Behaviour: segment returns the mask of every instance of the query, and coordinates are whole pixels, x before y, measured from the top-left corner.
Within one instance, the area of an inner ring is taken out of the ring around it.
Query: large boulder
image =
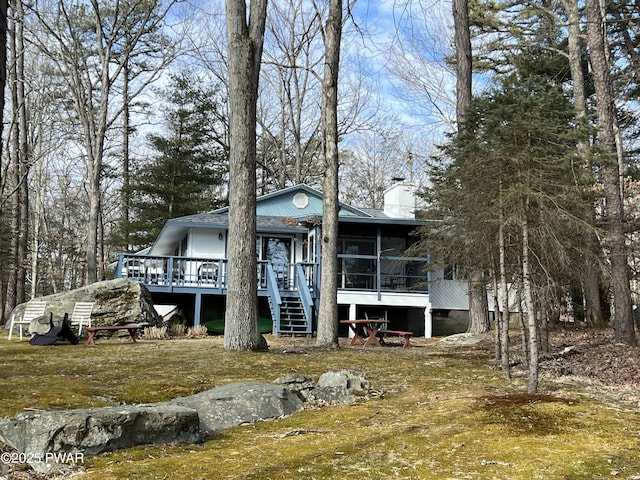
[[[222,429],[246,423],[289,415],[304,408],[306,402],[325,404],[350,403],[355,401],[354,394],[363,394],[371,387],[364,374],[350,370],[324,373],[317,383],[301,374],[279,378],[276,384],[248,382],[225,385],[189,396],[150,405],[124,406],[59,411],[18,413],[14,418],[0,420],[0,445],[4,443],[20,452],[36,470],[45,472],[56,466],[56,454],[96,454],[106,451],[143,444],[155,444],[173,442],[193,443],[201,441],[205,436]]]
[[[255,382],[230,384],[218,387],[186,397],[179,398],[168,402],[172,404],[192,408],[198,411],[200,422],[200,430],[204,433],[215,431],[230,427],[263,419],[274,418],[292,414],[303,407],[304,401],[297,392],[281,385],[268,384]]]
[[[153,303],[150,293],[144,285],[136,281],[128,279],[115,279],[96,283],[77,289],[41,297],[37,299],[47,302],[45,316],[37,320],[41,327],[34,325],[34,333],[44,333],[48,330],[50,313],[53,313],[54,323],[58,323],[63,318],[65,313],[72,314],[76,302],[94,302],[91,318],[93,325],[99,326],[122,325],[130,323],[146,323],[152,326],[161,326],[163,322],[162,318],[153,307]],[[23,315],[26,304],[20,304],[13,310],[19,319]]]
[[[25,457],[34,468],[45,471],[47,463],[56,463],[50,459],[54,453],[93,454],[143,444],[154,444],[175,442],[194,443],[200,440],[198,413],[190,408],[163,403],[154,405],[125,406],[43,412],[30,412],[20,413],[11,419],[0,420],[0,442],[10,446],[28,456]]]

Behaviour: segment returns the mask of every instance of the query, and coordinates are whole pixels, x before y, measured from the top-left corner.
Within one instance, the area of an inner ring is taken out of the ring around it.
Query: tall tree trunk
[[[568,55],[572,81],[574,105],[579,118],[587,118],[587,107],[584,74],[582,64],[582,57],[584,52],[583,37],[580,28],[581,18],[578,6],[577,0],[561,0],[568,19]],[[596,261],[588,257],[585,260],[585,266],[582,273],[582,285],[585,298],[585,318],[588,325],[604,326],[600,296],[600,281],[599,268]],[[599,249],[598,240],[594,232],[590,229],[585,232],[589,248]],[[596,216],[592,205],[584,214],[584,219],[589,225],[593,225]],[[586,142],[578,148],[585,153],[588,146]],[[585,160],[585,169],[592,167]]]
[[[122,216],[123,246],[127,252],[131,251],[130,240],[130,220],[131,198],[130,171],[130,156],[129,141],[131,130],[130,124],[129,97],[129,80],[130,74],[129,61],[125,61],[123,71],[123,85],[122,89],[123,101],[123,127],[122,176],[121,199]]]
[[[523,365],[528,369],[529,359],[528,328],[525,319],[525,308],[523,295],[524,289],[522,278],[522,274],[518,278],[518,288],[516,289],[516,293],[518,309],[517,315],[518,321],[521,331],[521,337],[523,361]]]
[[[342,0],[329,0],[329,10],[325,30],[325,58],[323,84],[321,120],[323,132],[324,163],[322,239],[320,303],[316,344],[320,346],[338,346],[337,270],[338,213],[339,209],[338,198],[338,172],[339,168],[338,149],[338,125],[337,112],[338,84],[342,22]]]
[[[501,345],[501,337],[500,333],[501,329],[501,322],[502,322],[500,309],[499,294],[498,277],[499,273],[498,269],[494,267],[492,278],[493,301],[494,305],[494,327],[495,331],[494,346],[494,354],[496,363],[500,362],[502,350]]]
[[[585,116],[587,111],[584,76],[582,65],[582,56],[584,51],[580,27],[581,19],[579,10],[577,0],[561,0],[564,9],[568,20],[568,57],[571,74],[573,92],[574,106],[581,117]]]
[[[16,0],[13,13],[14,26],[11,44],[12,61],[11,78],[11,91],[14,119],[11,132],[11,155],[13,159],[13,204],[11,250],[12,250],[13,266],[9,279],[7,293],[8,311],[16,305],[26,301],[27,258],[29,237],[29,200],[28,177],[30,166],[29,151],[27,141],[27,111],[25,89],[24,66],[24,8],[21,0]]]
[[[40,248],[41,228],[44,216],[42,199],[43,185],[43,174],[44,168],[42,160],[42,156],[38,154],[35,167],[34,182],[34,197],[33,232],[31,246],[32,253],[31,260],[31,298],[35,298],[37,294],[37,287],[39,280],[39,268],[40,260],[38,252]],[[38,142],[41,143],[42,139],[42,135],[38,135]],[[42,147],[38,147],[38,151],[42,151]]]
[[[456,61],[456,117],[458,128],[462,125],[465,111],[471,102],[472,94],[472,50],[470,36],[469,23],[468,0],[453,0],[454,37]]]
[[[463,128],[464,113],[470,104],[472,96],[472,51],[469,26],[468,0],[453,0],[452,4],[454,24],[454,37],[456,61],[456,116],[458,129]],[[489,328],[488,315],[488,303],[486,289],[486,283],[481,271],[472,271],[469,276],[468,288],[469,296],[469,323],[468,332],[478,334],[487,332]]]
[[[529,260],[529,229],[526,211],[525,216],[521,223],[522,243],[522,265],[524,296],[527,319],[527,324],[529,336],[529,367],[528,394],[536,394],[538,387],[539,351],[535,308],[532,290],[530,265]]]
[[[467,332],[474,334],[483,334],[489,331],[489,314],[486,284],[486,280],[480,271],[472,271],[469,276],[468,287],[469,309],[469,324]]]
[[[610,256],[614,314],[612,322],[615,336],[615,342],[630,345],[637,345],[632,314],[632,308],[627,255],[623,222],[623,203],[620,187],[615,134],[614,130],[615,120],[615,110],[611,79],[605,41],[604,21],[598,0],[586,0],[588,43],[597,101],[598,131],[597,138],[601,154],[602,173],[606,203],[606,220]]]
[[[539,321],[538,325],[539,337],[539,351],[543,353],[549,353],[549,320],[551,309],[550,307],[544,308],[541,307],[539,310]]]
[[[102,202],[101,183],[107,125],[108,108],[111,85],[109,76],[110,70],[110,59],[108,55],[101,58],[102,77],[100,87],[99,103],[97,107],[87,110],[86,106],[79,105],[77,109],[80,115],[84,117],[84,133],[89,165],[88,171],[89,191],[89,213],[87,235],[86,268],[85,283],[90,284],[98,281],[99,262],[98,257],[100,253],[99,225]],[[102,45],[103,38],[99,38],[98,44]],[[81,101],[80,96],[75,102]]]
[[[7,15],[8,7],[8,0],[0,0],[0,139],[3,139],[4,114],[5,100],[5,91],[7,76],[7,43],[8,19]],[[0,160],[0,186],[2,183],[2,174],[3,170],[2,165],[2,161]],[[0,141],[0,159],[3,159],[2,150],[3,142]],[[3,213],[0,209],[0,215]]]
[[[8,2],[7,0],[0,0],[0,139],[3,138],[5,99],[5,89],[7,81],[7,60]],[[5,302],[6,298],[6,271],[0,274],[0,324],[4,323],[7,311]],[[3,154],[3,148],[4,142],[0,141],[0,185],[5,185],[5,180],[3,174],[5,170],[3,164],[4,155]],[[0,226],[5,228],[5,215],[4,202],[0,202]],[[4,240],[0,236],[0,241]]]
[[[16,11],[15,38],[17,50],[17,60],[16,64],[17,72],[18,126],[19,150],[19,155],[17,159],[20,174],[19,195],[19,235],[17,244],[16,301],[20,304],[26,302],[26,279],[29,236],[29,197],[28,178],[31,160],[28,146],[27,105],[27,100],[25,92],[25,53],[24,24],[25,20],[23,0],[16,0]]]
[[[224,347],[229,350],[257,350],[260,346],[260,333],[258,328],[256,260],[256,114],[259,76],[264,36],[266,15],[266,0],[251,0],[248,17],[246,3],[241,0],[226,0],[226,17],[228,52],[230,126],[229,220],[228,281],[227,305],[225,319]]]
[[[506,271],[506,251],[504,231],[504,216],[501,209],[500,215],[499,238],[499,254],[500,282],[502,302],[501,309],[502,312],[501,317],[501,365],[504,378],[510,378],[510,357],[509,353],[510,343],[509,339],[510,317],[509,301],[508,282]]]
[[[7,220],[9,231],[6,239],[9,252],[8,261],[6,292],[6,300],[5,309],[9,315],[16,305],[16,276],[15,267],[17,260],[16,254],[17,248],[16,243],[18,226],[16,210],[18,202],[17,199],[17,186],[19,182],[19,174],[17,168],[17,161],[13,161],[9,160],[8,164],[7,175],[5,182],[9,189],[10,195],[7,203],[10,209],[8,213]],[[12,108],[11,112],[12,116],[10,124],[8,147],[9,151],[7,155],[9,159],[17,157],[17,135],[16,124],[17,114],[16,110],[17,100],[16,59],[16,54],[15,35],[13,35],[9,44],[9,57],[10,61],[9,70],[9,86]],[[12,14],[12,20],[15,24],[15,8]]]
[[[86,268],[85,283],[90,284],[95,283],[98,279],[98,263],[97,259],[98,253],[98,221],[101,204],[100,198],[101,194],[100,188],[101,182],[102,159],[92,155],[90,159],[89,178],[89,214],[87,230],[87,237]]]

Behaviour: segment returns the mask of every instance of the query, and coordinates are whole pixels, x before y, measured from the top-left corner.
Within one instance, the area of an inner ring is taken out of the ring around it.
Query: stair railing
[[[266,265],[266,288],[272,311],[274,334],[280,334],[280,310],[282,301],[278,287],[277,277],[276,276],[272,265],[269,261]]]
[[[305,318],[307,322],[307,333],[311,333],[311,324],[313,303],[305,274],[301,264],[297,263],[295,266],[295,288],[298,292],[304,312]]]

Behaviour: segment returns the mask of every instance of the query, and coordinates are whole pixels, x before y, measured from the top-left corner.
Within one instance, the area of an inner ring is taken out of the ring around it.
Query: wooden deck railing
[[[114,274],[118,278],[131,278],[150,286],[162,286],[227,289],[227,259],[216,259],[201,257],[156,256],[129,254],[121,254]],[[427,275],[424,270],[426,260],[401,257],[388,257],[381,260],[374,256],[339,255],[338,289],[427,293],[428,289]],[[279,290],[295,290],[300,274],[304,275],[308,288],[313,294],[318,292],[318,266],[311,263],[287,264],[271,264]],[[257,269],[258,288],[263,290],[267,288],[267,261],[259,261]]]

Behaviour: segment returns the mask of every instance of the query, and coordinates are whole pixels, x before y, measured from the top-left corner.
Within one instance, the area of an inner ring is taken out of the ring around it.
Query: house
[[[411,330],[416,335],[431,337],[434,333],[434,321],[446,324],[449,312],[464,312],[468,307],[466,283],[447,276],[444,270],[428,272],[429,257],[408,257],[405,252],[417,238],[411,233],[424,222],[415,218],[415,186],[397,178],[385,193],[383,210],[358,208],[342,203],[339,210],[338,269],[338,302],[340,319],[372,317],[386,317],[394,329]],[[319,298],[322,219],[322,192],[305,185],[297,185],[257,198],[257,275],[261,325],[277,334],[310,334],[315,330]],[[225,309],[227,260],[228,230],[228,208],[168,220],[151,247],[142,254],[120,254],[115,276],[137,279],[146,285],[157,305],[179,305],[192,325],[223,323]],[[459,330],[463,331],[467,328],[463,320]]]

